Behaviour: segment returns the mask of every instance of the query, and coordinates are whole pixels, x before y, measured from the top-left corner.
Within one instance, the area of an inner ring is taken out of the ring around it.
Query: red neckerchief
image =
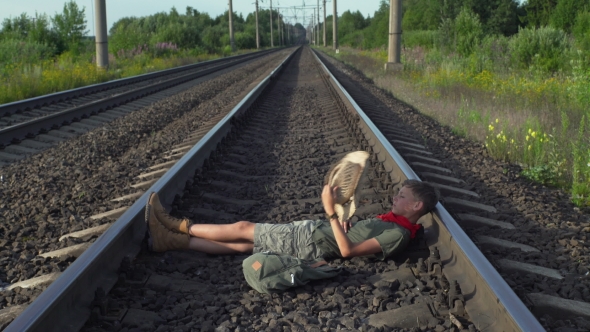
[[[401,226],[410,231],[410,237],[411,239],[415,238],[416,232],[420,229],[421,225],[417,224],[412,224],[406,217],[398,215],[392,214],[394,213],[390,211],[390,212],[386,214],[379,215],[376,217],[386,222],[393,222]]]

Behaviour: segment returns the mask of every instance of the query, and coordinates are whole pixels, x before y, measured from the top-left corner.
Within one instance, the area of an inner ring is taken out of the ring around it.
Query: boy
[[[399,192],[393,199],[391,211],[375,218],[357,222],[352,228],[349,221],[340,222],[334,208],[334,202],[337,197],[337,187],[324,186],[321,196],[323,207],[330,221],[300,221],[288,224],[266,224],[241,221],[231,224],[220,225],[208,224],[193,224],[190,220],[174,218],[166,213],[160,202],[156,193],[151,194],[146,207],[146,221],[149,227],[151,250],[158,252],[172,250],[189,249],[214,254],[254,253],[268,251],[307,260],[335,257],[352,257],[374,255],[381,259],[389,257],[405,248],[420,226],[416,223],[420,217],[434,209],[439,197],[438,191],[432,185],[416,180],[406,180]]]

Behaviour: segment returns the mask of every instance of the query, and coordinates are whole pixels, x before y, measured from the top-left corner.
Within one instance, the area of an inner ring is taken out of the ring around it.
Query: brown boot
[[[189,219],[185,218],[183,219],[179,219],[171,216],[165,212],[165,210],[161,204],[157,193],[153,192],[150,196],[147,203],[146,208],[146,222],[152,213],[158,221],[168,229],[178,233],[189,234],[189,230],[192,223]]]
[[[155,209],[150,209],[150,212],[146,213],[146,221],[148,225],[149,238],[148,243],[150,250],[157,252],[162,252],[170,250],[184,250],[189,249],[189,243],[190,235],[177,233],[170,230],[160,223],[153,211]]]

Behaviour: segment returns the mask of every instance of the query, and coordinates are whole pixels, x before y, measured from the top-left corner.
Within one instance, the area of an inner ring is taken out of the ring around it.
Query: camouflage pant
[[[253,253],[256,253],[269,251],[277,254],[288,255],[306,260],[311,260],[323,257],[323,253],[313,240],[312,233],[322,221],[303,220],[305,221],[298,221],[288,224],[256,224],[254,231],[254,244]]]

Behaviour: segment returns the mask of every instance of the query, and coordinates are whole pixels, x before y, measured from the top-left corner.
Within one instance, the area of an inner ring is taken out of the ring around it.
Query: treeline
[[[571,52],[582,51],[585,63],[590,64],[590,0],[530,0],[520,3],[516,0],[404,0],[403,4],[402,37],[405,46],[433,48],[468,56],[485,46],[498,52],[510,52],[510,65],[525,68],[534,63],[545,70],[552,71],[562,69],[569,57],[562,57],[564,50]],[[109,30],[109,51],[116,57],[129,57],[147,53],[156,56],[188,49],[194,54],[230,52],[228,13],[213,17],[188,6],[183,14],[174,9],[144,17],[130,17],[117,20]],[[63,11],[51,17],[45,14],[36,14],[32,17],[25,14],[2,21],[0,33],[0,64],[15,63],[31,63],[65,53],[76,55],[94,53],[93,38],[88,37],[85,9],[71,1],[64,4]],[[389,14],[389,1],[382,0],[379,9],[371,16],[365,17],[359,12],[344,11],[338,19],[340,45],[366,49],[385,48],[388,42]],[[246,15],[234,15],[235,46],[239,49],[252,49],[256,47],[256,27],[255,12]],[[284,38],[281,42],[277,21],[278,12],[273,10],[273,45],[290,44],[305,36],[305,28],[299,24],[291,25],[280,24]],[[263,48],[270,46],[270,10],[259,10],[260,44]],[[328,16],[326,22],[328,46],[332,44],[332,16]]]
[[[189,51],[193,54],[214,53],[231,53],[229,31],[229,12],[213,17],[188,6],[183,15],[173,8],[167,13],[163,12],[145,17],[129,17],[118,20],[109,30],[109,52],[117,57],[126,57],[147,53],[156,56],[181,50]],[[63,11],[52,16],[45,14],[37,14],[30,16],[24,13],[19,16],[4,20],[1,25],[0,34],[0,65],[14,63],[33,63],[66,53],[75,57],[82,54],[92,54],[94,50],[94,38],[88,36],[87,23],[85,19],[85,8],[80,8],[73,0],[64,4]],[[245,19],[242,15],[233,14],[235,44],[238,49],[256,49],[256,22],[255,13],[251,12]],[[275,10],[273,14],[273,46],[290,44],[305,36],[305,30],[301,24],[288,25],[281,19],[282,40],[278,22],[279,13]],[[259,10],[260,46],[265,47],[271,46],[270,25],[270,10]]]
[[[578,37],[583,37],[584,33],[588,33],[586,20],[590,7],[590,0],[528,0],[521,3],[515,0],[403,0],[403,9],[402,28],[404,32],[411,31],[438,30],[455,21],[463,11],[478,17],[480,31],[485,35],[497,35],[510,36],[518,33],[521,28],[539,28],[548,26],[569,33],[573,33]],[[338,19],[339,37],[340,43],[356,47],[371,48],[380,47],[387,44],[389,24],[389,1],[381,0],[380,8],[373,15],[366,18],[359,12],[344,11]],[[326,21],[328,33],[327,38],[328,45],[332,43],[332,15]]]
[[[570,60],[575,57],[586,64],[590,65],[590,0],[530,0],[520,3],[516,0],[403,0],[402,39],[405,47],[421,46],[430,49],[434,48],[465,57],[476,54],[486,57],[502,57],[506,68],[528,68],[532,65],[545,71],[557,71],[571,65]],[[338,32],[339,44],[362,49],[386,48],[388,42],[389,20],[389,1],[382,0],[379,8],[372,17],[365,17],[359,12],[345,11],[338,19]],[[326,19],[327,44],[332,45],[332,16]],[[487,53],[481,54],[484,49]],[[505,58],[506,53],[510,59]]]
[[[139,18],[133,17],[121,19],[114,24],[109,33],[109,48],[111,53],[115,53],[121,50],[131,50],[139,45],[156,45],[163,42],[171,43],[181,48],[194,50],[198,52],[218,53],[222,51],[228,51],[230,46],[229,25],[229,11],[214,18],[189,6],[182,15],[174,8],[168,13],[158,13],[154,15]],[[251,13],[245,18],[241,15],[233,15],[234,42],[238,49],[256,49],[256,22],[255,13]],[[281,15],[280,24],[282,32],[282,41],[278,23],[279,13],[273,9],[273,45],[276,46],[293,43],[306,34],[300,23],[294,26],[285,24]],[[260,10],[258,14],[260,43],[261,47],[271,47],[270,18],[270,10]]]

